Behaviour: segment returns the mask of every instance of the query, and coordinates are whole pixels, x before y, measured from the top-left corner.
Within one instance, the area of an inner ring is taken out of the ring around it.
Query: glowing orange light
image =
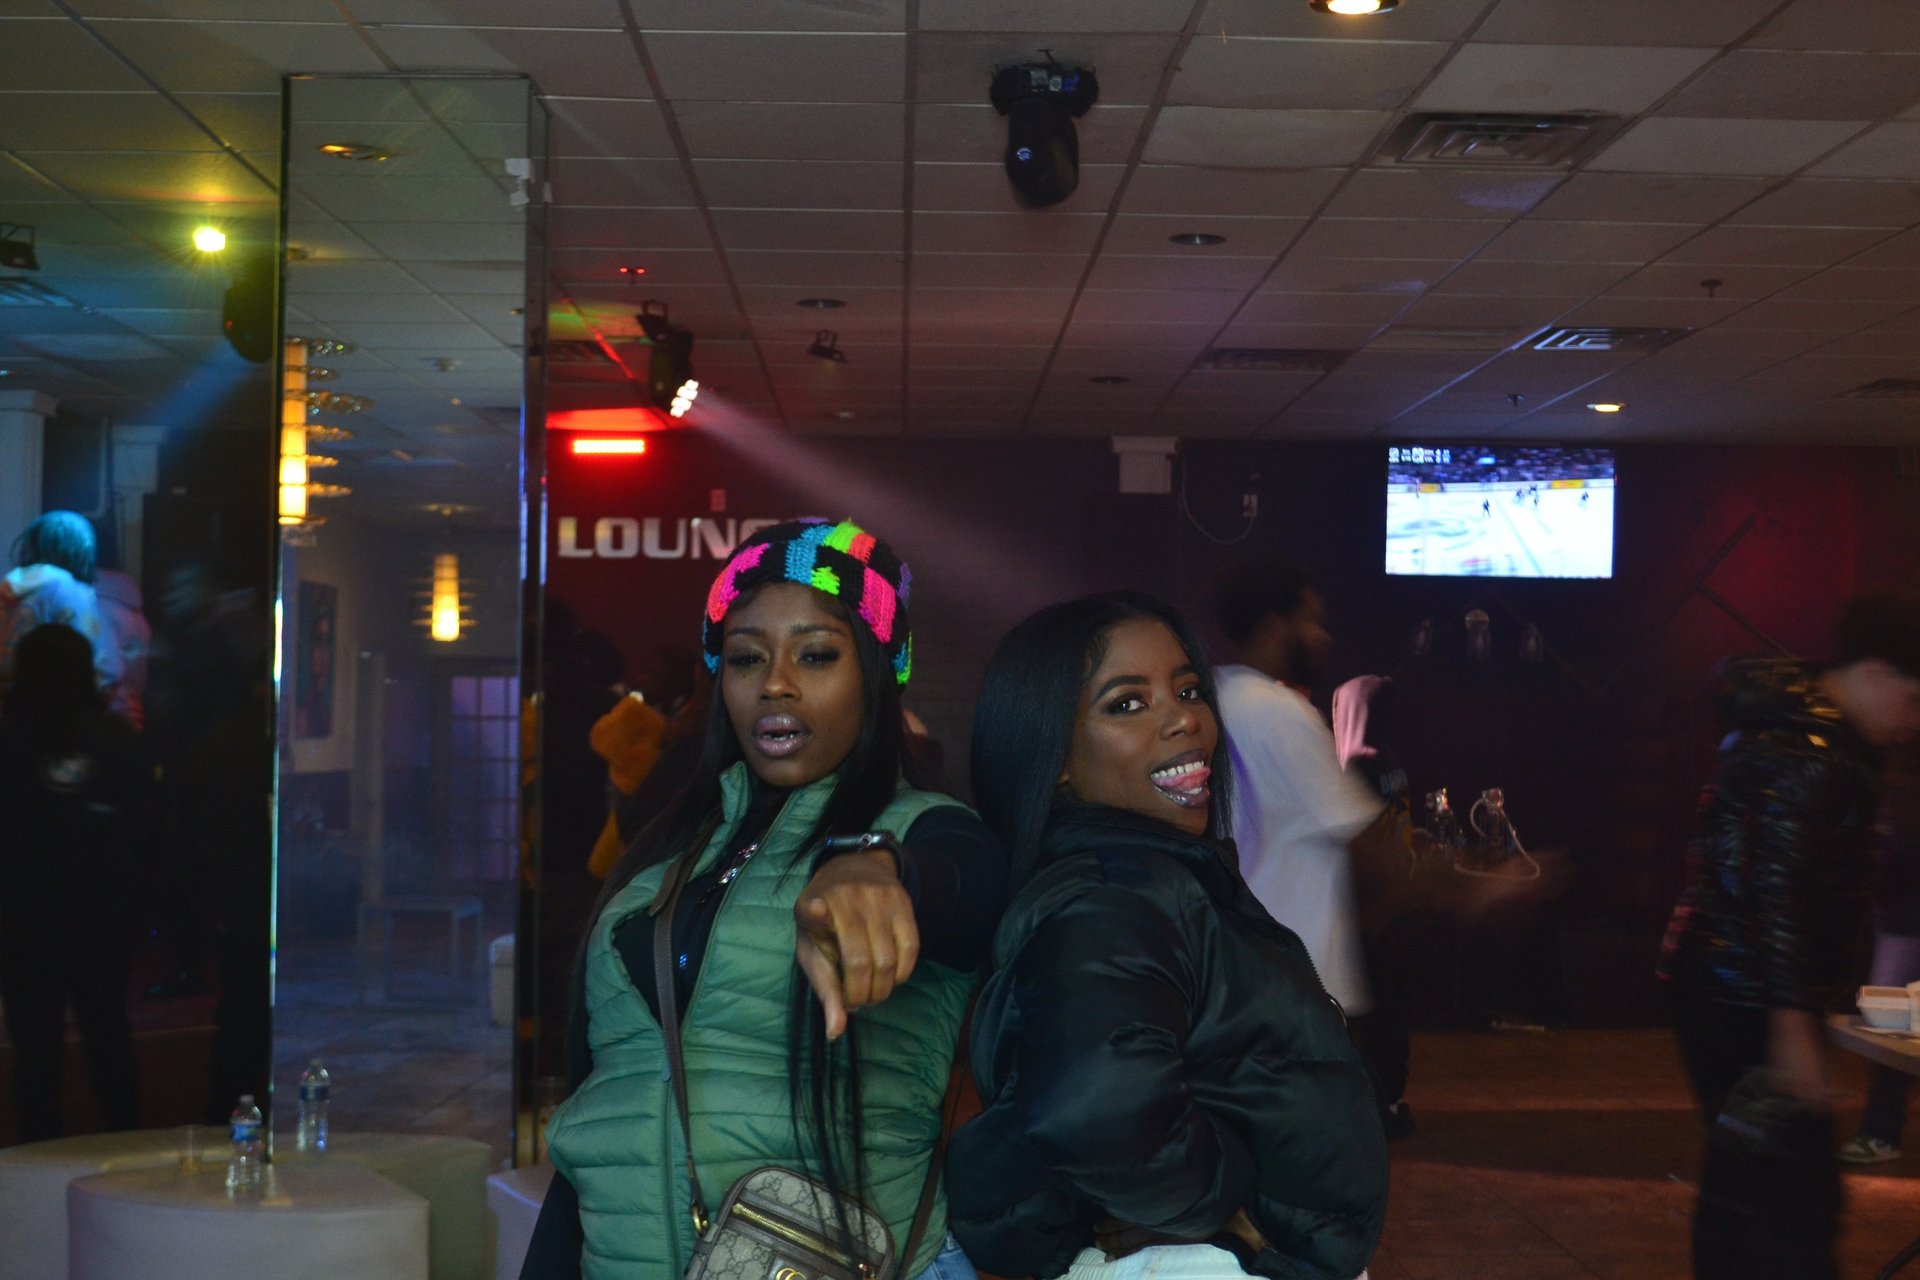
[[[550,430],[604,432],[630,434],[660,430],[667,424],[665,415],[649,407],[634,407],[564,410],[548,414],[547,425]]]
[[[572,452],[576,455],[637,455],[645,453],[647,445],[643,437],[582,436],[572,440]]]

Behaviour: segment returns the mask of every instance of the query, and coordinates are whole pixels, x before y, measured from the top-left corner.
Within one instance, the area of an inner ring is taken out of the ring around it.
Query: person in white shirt
[[[1349,1015],[1362,1015],[1372,1007],[1362,954],[1350,845],[1377,822],[1384,806],[1376,794],[1341,767],[1330,728],[1309,700],[1289,685],[1308,685],[1317,677],[1331,645],[1323,601],[1298,568],[1273,555],[1240,559],[1221,572],[1210,587],[1209,602],[1222,645],[1218,680],[1221,715],[1230,738],[1234,796],[1233,826],[1244,880],[1271,914],[1302,939],[1326,988]]]

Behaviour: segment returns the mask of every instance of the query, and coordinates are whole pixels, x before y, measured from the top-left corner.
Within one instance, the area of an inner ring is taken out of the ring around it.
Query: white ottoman
[[[184,1175],[171,1168],[89,1175],[68,1188],[69,1280],[256,1280],[266,1274],[277,1280],[338,1280],[342,1277],[428,1280],[428,1210],[426,1201],[360,1166],[345,1163],[268,1170],[262,1193],[234,1196],[226,1190],[224,1168]]]
[[[506,1027],[514,1024],[515,966],[515,936],[510,934],[494,938],[488,946],[489,967],[490,1021],[494,1027]]]
[[[487,1223],[487,1178],[494,1159],[488,1145],[471,1139],[421,1134],[334,1132],[327,1152],[318,1156],[294,1150],[292,1133],[276,1136],[274,1167],[285,1171],[343,1164],[358,1165],[425,1199],[429,1210],[429,1274],[432,1280],[471,1280],[491,1274],[493,1237]]]
[[[549,1164],[538,1164],[492,1174],[487,1181],[487,1204],[494,1218],[495,1260],[494,1280],[518,1280],[540,1210],[554,1175],[554,1167]]]
[[[177,1129],[161,1129],[87,1135],[21,1145],[0,1150],[0,1242],[0,1280],[58,1280],[68,1274],[67,1186],[73,1179],[106,1171],[176,1166],[179,1154]],[[212,1138],[223,1136],[219,1130],[207,1131]]]

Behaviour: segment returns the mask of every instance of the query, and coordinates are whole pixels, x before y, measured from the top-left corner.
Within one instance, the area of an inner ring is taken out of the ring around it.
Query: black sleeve
[[[519,1280],[582,1280],[584,1238],[580,1218],[577,1194],[567,1178],[556,1172],[540,1211],[519,1276]]]
[[[1009,859],[992,832],[973,811],[956,805],[932,809],[919,817],[901,839],[900,875],[914,907],[923,957],[962,972],[972,972],[985,962],[1008,897]]]

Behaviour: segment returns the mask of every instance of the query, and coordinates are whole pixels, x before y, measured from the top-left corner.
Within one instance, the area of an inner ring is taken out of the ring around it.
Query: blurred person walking
[[[1823,1035],[1823,1015],[1847,1009],[1869,966],[1873,824],[1881,774],[1880,749],[1912,740],[1920,728],[1920,596],[1885,594],[1855,598],[1840,618],[1838,660],[1826,667],[1775,659],[1736,660],[1722,669],[1721,705],[1733,727],[1702,796],[1684,889],[1671,918],[1659,968],[1669,985],[1678,1042],[1710,1136],[1693,1219],[1693,1263],[1696,1280],[1833,1280],[1842,1192],[1833,1142],[1831,1051]]]
[[[67,1007],[72,1006],[106,1129],[130,1129],[138,1126],[134,1054],[126,1008],[134,909],[134,843],[150,818],[154,776],[132,727],[106,710],[94,685],[94,647],[84,635],[61,623],[47,623],[26,634],[14,655],[16,677],[0,721],[0,930],[0,990],[7,1033],[15,1048],[14,1099],[20,1136],[25,1142],[60,1136],[64,1128],[60,1102]]]
[[[4,694],[15,678],[16,653],[22,640],[37,627],[56,622],[70,628],[89,641],[96,688],[110,693],[122,674],[119,647],[103,628],[94,586],[98,544],[93,529],[85,517],[70,511],[54,510],[33,520],[12,546],[15,567],[0,580],[0,694]]]

